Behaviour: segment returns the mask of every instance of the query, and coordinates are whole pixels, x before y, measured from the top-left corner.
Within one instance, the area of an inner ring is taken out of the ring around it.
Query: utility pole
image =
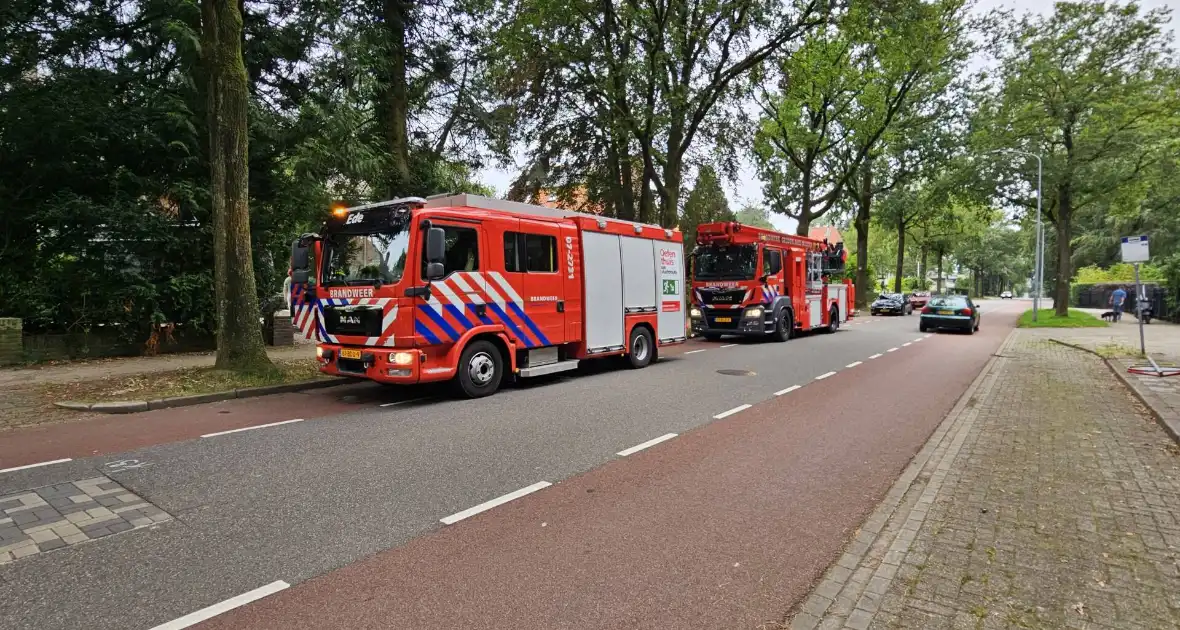
[[[1043,197],[1042,188],[1043,162],[1040,155],[1014,149],[997,149],[988,153],[1013,153],[1035,158],[1038,164],[1037,187],[1037,205],[1033,284],[1033,297],[1034,301],[1033,316],[1033,321],[1037,322],[1043,291],[1043,266],[1044,244],[1044,232],[1042,220],[1042,201]]]

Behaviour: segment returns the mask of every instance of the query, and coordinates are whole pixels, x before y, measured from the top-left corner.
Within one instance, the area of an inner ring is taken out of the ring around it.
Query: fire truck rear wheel
[[[467,346],[462,353],[455,382],[460,393],[467,398],[477,398],[491,395],[499,389],[503,373],[503,357],[494,344],[485,340],[477,340]]]
[[[829,325],[826,331],[828,333],[834,333],[838,330],[840,322],[839,321],[839,312],[837,307],[833,306],[829,314]]]
[[[633,368],[638,369],[643,368],[650,364],[655,354],[655,348],[651,334],[646,327],[637,326],[632,329],[629,346],[630,350],[628,357],[629,365]]]

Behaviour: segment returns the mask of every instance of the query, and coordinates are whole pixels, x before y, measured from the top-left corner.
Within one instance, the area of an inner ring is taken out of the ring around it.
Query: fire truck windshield
[[[324,285],[377,285],[398,283],[403,276],[406,266],[409,242],[409,230],[390,230],[382,233],[352,235],[338,234],[325,241]]]
[[[704,280],[745,280],[754,278],[756,267],[756,247],[752,245],[709,245],[699,247],[695,254],[694,278]]]

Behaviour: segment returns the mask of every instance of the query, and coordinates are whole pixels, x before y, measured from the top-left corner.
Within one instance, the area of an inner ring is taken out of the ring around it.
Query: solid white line
[[[733,347],[737,346],[739,344],[729,344],[720,346],[719,345],[719,349],[721,349]]]
[[[4,469],[0,470],[0,474],[50,465],[72,461],[69,457],[65,459],[61,459],[37,463],[21,466]]]
[[[860,361],[856,361],[847,365],[846,364],[846,368],[852,368],[860,365],[863,363]]]
[[[875,354],[870,356],[869,355],[868,359],[875,359],[880,357],[884,355],[880,354]]]
[[[801,385],[794,385],[792,386],[774,393],[775,396],[780,396],[792,392],[801,388]]]
[[[642,443],[624,450],[617,453],[618,456],[627,456],[635,453],[660,443],[671,439],[679,435],[675,433],[669,433],[664,435]]]
[[[920,337],[915,339],[914,339],[912,343],[916,343],[921,341],[924,339]]]
[[[202,435],[199,437],[207,438],[257,429],[265,428],[293,423],[296,423],[304,421],[303,419],[294,419],[290,420],[265,424],[247,427]]]
[[[697,350],[690,351],[683,353],[686,355],[704,352],[707,350],[705,349],[699,349]]]
[[[430,397],[421,397],[419,398],[401,401],[398,401],[382,404],[378,406],[382,407],[389,407],[412,403],[430,399]]]
[[[722,419],[745,410],[753,406],[750,404],[743,404],[743,405],[736,407],[721,413],[713,416],[714,419]]]
[[[832,371],[815,377],[815,380],[822,380],[827,378],[836,374],[836,372]]]
[[[898,347],[894,347],[889,349],[885,352],[890,353],[899,350],[899,348]]]
[[[286,589],[290,586],[287,582],[279,580],[205,608],[153,628],[150,630],[179,630],[190,627],[221,614]]]
[[[907,342],[902,344],[902,347],[907,347],[913,344],[911,343],[913,342]]]
[[[542,481],[501,496],[481,504],[472,507],[444,518],[440,519],[443,524],[450,525],[503,504],[545,488],[551,485],[548,481]]]

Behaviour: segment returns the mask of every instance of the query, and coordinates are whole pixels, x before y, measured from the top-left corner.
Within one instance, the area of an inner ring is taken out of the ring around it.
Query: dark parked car
[[[904,294],[890,293],[882,294],[870,306],[870,311],[871,315],[875,315],[887,313],[901,315],[908,315],[912,313],[914,309],[908,295]]]
[[[941,296],[932,296],[921,312],[919,328],[922,332],[935,329],[943,329],[965,331],[972,334],[980,329],[980,317],[979,310],[969,296],[957,295],[943,295]]]

